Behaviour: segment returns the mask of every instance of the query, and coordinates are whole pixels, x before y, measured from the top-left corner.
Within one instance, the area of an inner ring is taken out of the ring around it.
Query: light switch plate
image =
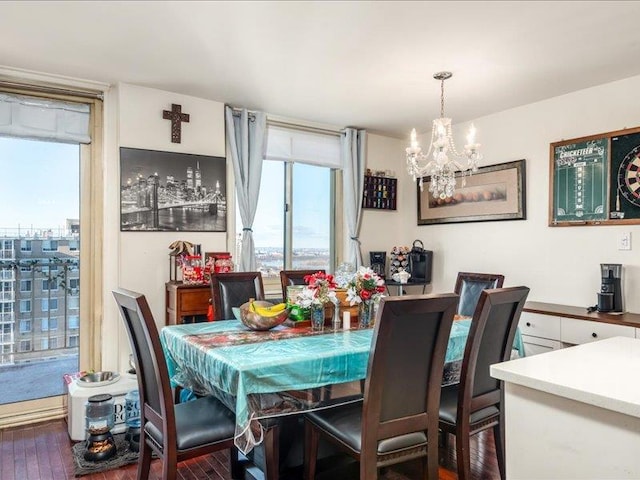
[[[618,250],[631,250],[631,232],[624,232],[620,234],[619,233],[618,242]]]

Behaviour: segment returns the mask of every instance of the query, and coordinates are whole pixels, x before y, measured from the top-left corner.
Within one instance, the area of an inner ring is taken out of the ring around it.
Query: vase
[[[311,324],[312,330],[323,330],[324,326],[325,318],[325,308],[323,304],[312,304],[310,308],[310,314]]]
[[[374,303],[372,300],[365,300],[360,303],[359,308],[358,314],[359,328],[368,328],[373,325]]]

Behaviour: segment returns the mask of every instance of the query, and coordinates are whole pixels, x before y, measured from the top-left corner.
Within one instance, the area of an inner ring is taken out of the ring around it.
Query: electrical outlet
[[[624,232],[619,235],[618,240],[618,250],[631,250],[631,232]]]

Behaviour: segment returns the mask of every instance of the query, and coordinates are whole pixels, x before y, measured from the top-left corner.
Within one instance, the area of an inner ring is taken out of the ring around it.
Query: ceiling
[[[185,94],[264,111],[273,115],[337,126],[354,126],[403,138],[412,127],[425,132],[440,110],[440,84],[431,77],[436,71],[449,70],[455,75],[445,83],[445,114],[460,122],[588,87],[640,74],[639,2],[602,1],[534,2],[517,1],[477,2],[292,1],[274,2],[141,1],[111,2],[89,1],[52,2],[4,1],[0,3],[0,65],[109,83],[123,82]]]

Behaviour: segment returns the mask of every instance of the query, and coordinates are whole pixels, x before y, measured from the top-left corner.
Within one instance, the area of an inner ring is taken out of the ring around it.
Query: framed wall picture
[[[452,197],[445,199],[435,198],[428,190],[430,177],[425,177],[423,181],[424,187],[423,191],[417,186],[418,200],[418,225],[470,222],[526,219],[526,169],[525,160],[516,161],[479,168],[472,176],[465,176],[465,185],[461,187],[461,180],[458,178],[458,185]],[[462,177],[460,172],[456,177]]]
[[[121,175],[120,196],[120,205],[121,231],[201,231],[222,232],[226,231],[227,214],[226,191],[226,158],[220,157],[148,150],[120,147],[120,171]]]
[[[640,224],[640,127],[627,129],[557,142],[550,144],[550,177],[549,226]]]

